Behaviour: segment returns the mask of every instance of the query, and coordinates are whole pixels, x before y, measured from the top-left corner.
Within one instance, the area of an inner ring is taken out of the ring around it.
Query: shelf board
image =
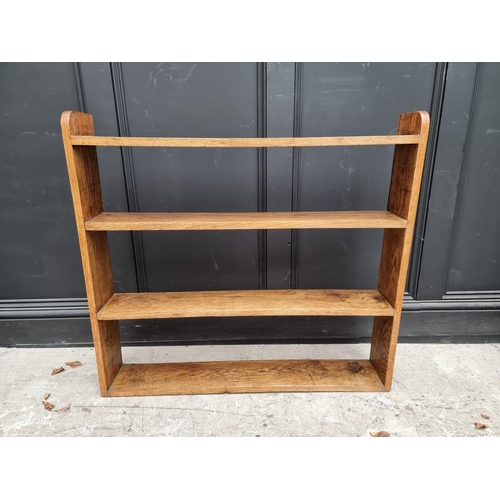
[[[71,145],[76,146],[109,146],[132,147],[194,147],[205,148],[209,147],[232,148],[250,147],[254,148],[265,147],[306,147],[329,146],[362,146],[408,144],[418,144],[421,140],[420,135],[402,135],[368,136],[324,137],[263,138],[186,138],[124,137],[98,136],[86,135],[71,135]]]
[[[119,212],[115,213],[107,212],[98,215],[85,223],[86,231],[130,231],[153,230],[236,230],[259,229],[314,229],[337,228],[406,228],[406,220],[386,211],[338,211],[336,212],[243,212],[231,213],[227,212],[209,213],[205,212],[195,213],[139,213]]]
[[[157,318],[253,316],[393,316],[395,311],[378,290],[237,290],[233,291],[160,292],[154,293],[115,293],[97,314],[99,320],[152,319]]]
[[[124,364],[108,390],[108,396],[131,396],[199,394],[283,392],[360,391],[386,391],[370,360],[260,360],[258,361],[233,361],[148,364]]]

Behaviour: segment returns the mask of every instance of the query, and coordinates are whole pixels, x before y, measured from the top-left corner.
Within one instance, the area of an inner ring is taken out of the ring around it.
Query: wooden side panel
[[[409,253],[411,249],[411,240],[408,242],[406,229],[386,229],[384,232],[384,237],[382,245],[381,262],[380,267],[378,287],[381,292],[394,308],[401,291],[399,287],[401,279],[402,272],[405,272],[401,283],[404,289],[407,270],[403,271],[405,253]],[[410,248],[405,248],[405,246],[410,246]]]
[[[85,221],[103,212],[103,206],[96,151],[95,147],[74,147],[71,143],[71,134],[94,135],[93,123],[91,115],[77,112],[64,112],[61,118],[62,133],[73,200],[89,307],[90,317],[97,361],[101,394],[107,396],[107,390],[122,365],[121,348],[117,321],[101,322],[97,321],[97,311],[107,302],[114,292],[107,236],[105,232],[87,233],[85,229]]]
[[[418,134],[420,139],[418,144],[397,145],[395,149],[388,205],[388,211],[407,220],[407,229],[386,229],[384,233],[378,288],[395,310],[393,318],[375,318],[373,332],[370,358],[387,390],[391,387],[395,356],[406,278],[408,267],[422,175],[429,128],[429,116],[427,112],[418,111],[399,116],[398,134]]]
[[[391,336],[395,333],[397,342],[401,312],[396,312],[397,316],[387,317],[375,317],[374,321],[370,357],[371,362],[379,375],[387,390],[390,390],[390,384],[392,381],[392,372],[394,363],[395,351],[395,344],[393,348],[394,352],[391,353]],[[389,367],[389,361],[392,355],[393,356],[392,367]],[[389,382],[389,388],[387,385]]]
[[[416,214],[415,210],[417,205],[426,146],[429,122],[428,114],[423,112],[415,112],[406,114],[400,116],[398,123],[398,134],[406,135],[417,131],[420,135],[420,140],[418,144],[408,145],[399,145],[395,147],[390,189],[388,203],[388,210],[404,218],[408,218],[410,215],[414,218]]]

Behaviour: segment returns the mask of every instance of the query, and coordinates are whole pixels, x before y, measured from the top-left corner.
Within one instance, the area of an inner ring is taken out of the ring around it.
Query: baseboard
[[[123,345],[172,345],[286,343],[349,343],[370,341],[372,317],[260,317],[255,318],[198,318],[163,320],[124,321],[120,323]],[[446,310],[442,311],[421,310],[403,312],[399,342],[424,342],[455,343],[500,342],[500,310]],[[89,320],[85,317],[39,318],[33,317],[22,319],[0,319],[0,347],[67,347],[92,346],[92,341]]]

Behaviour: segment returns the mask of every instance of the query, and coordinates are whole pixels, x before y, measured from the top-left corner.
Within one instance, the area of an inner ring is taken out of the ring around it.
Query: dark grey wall
[[[348,135],[383,135],[395,133],[398,115],[414,109],[431,110],[435,64],[351,63],[332,64],[308,63],[303,65],[299,113],[301,117],[298,135],[309,136]],[[345,147],[341,148],[305,148],[299,152],[297,167],[297,182],[296,205],[298,210],[386,210],[394,147]],[[315,230],[311,231],[299,231],[295,243],[297,276],[296,285],[303,288],[376,288],[378,276],[383,230]]]
[[[132,64],[122,64],[124,91],[122,98],[126,107],[129,133],[134,136],[255,137],[258,133],[257,109],[259,105],[257,88],[259,75],[255,64],[205,64],[155,63]],[[132,165],[138,210],[150,212],[167,211],[258,211],[260,187],[259,180],[259,159],[256,149],[229,149],[135,148],[132,152]],[[259,248],[257,231],[204,231],[194,232],[179,231],[175,232],[144,232],[142,236],[142,257],[144,261],[144,289],[152,291],[259,288]]]
[[[483,65],[476,91],[476,104],[471,117],[471,129],[464,160],[464,171],[461,178],[459,208],[447,281],[447,291],[451,293],[467,291],[497,290],[500,294],[500,218],[500,107],[499,102],[500,65]]]
[[[0,66],[0,198],[1,202],[0,253],[0,298],[5,299],[30,299],[60,297],[82,297],[84,293],[73,214],[70,209],[71,199],[67,177],[64,170],[65,159],[61,144],[61,136],[57,116],[67,107],[80,108],[73,64],[2,64]]]
[[[79,252],[59,125],[62,110],[79,109],[93,114],[97,135],[242,137],[387,134],[395,131],[398,114],[420,108],[431,112],[431,131],[401,331],[402,339],[457,341],[498,339],[500,322],[500,170],[500,63],[447,63],[3,63],[0,68],[0,345],[84,345],[91,342]],[[106,211],[255,211],[385,209],[393,147],[249,150],[208,150],[102,148],[98,151]],[[116,291],[282,288],[371,288],[376,286],[382,234],[379,230],[256,231],[113,233],[109,235]],[[124,343],[353,341],[370,337],[371,320],[363,318],[197,318],[181,320],[122,322]]]

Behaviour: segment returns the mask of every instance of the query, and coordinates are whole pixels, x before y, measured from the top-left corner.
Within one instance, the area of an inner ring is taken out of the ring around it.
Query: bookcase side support
[[[103,206],[96,147],[75,146],[71,145],[71,135],[94,136],[94,130],[92,116],[84,113],[67,111],[61,117],[62,134],[75,213],[76,223],[81,252],[84,279],[87,293],[91,325],[95,349],[101,394],[104,396],[108,395],[108,389],[122,365],[122,357],[118,321],[98,321],[97,312],[113,296],[114,290],[107,236],[107,232],[86,232],[85,222],[103,212]]]
[[[397,130],[398,135],[416,134],[421,137],[417,144],[396,145],[395,147],[388,205],[388,211],[407,220],[406,229],[385,229],[381,256],[378,289],[394,308],[395,314],[391,317],[375,317],[373,329],[370,359],[387,392],[391,388],[397,342],[400,324],[403,299],[415,222],[429,128],[429,114],[420,111],[400,115]]]

